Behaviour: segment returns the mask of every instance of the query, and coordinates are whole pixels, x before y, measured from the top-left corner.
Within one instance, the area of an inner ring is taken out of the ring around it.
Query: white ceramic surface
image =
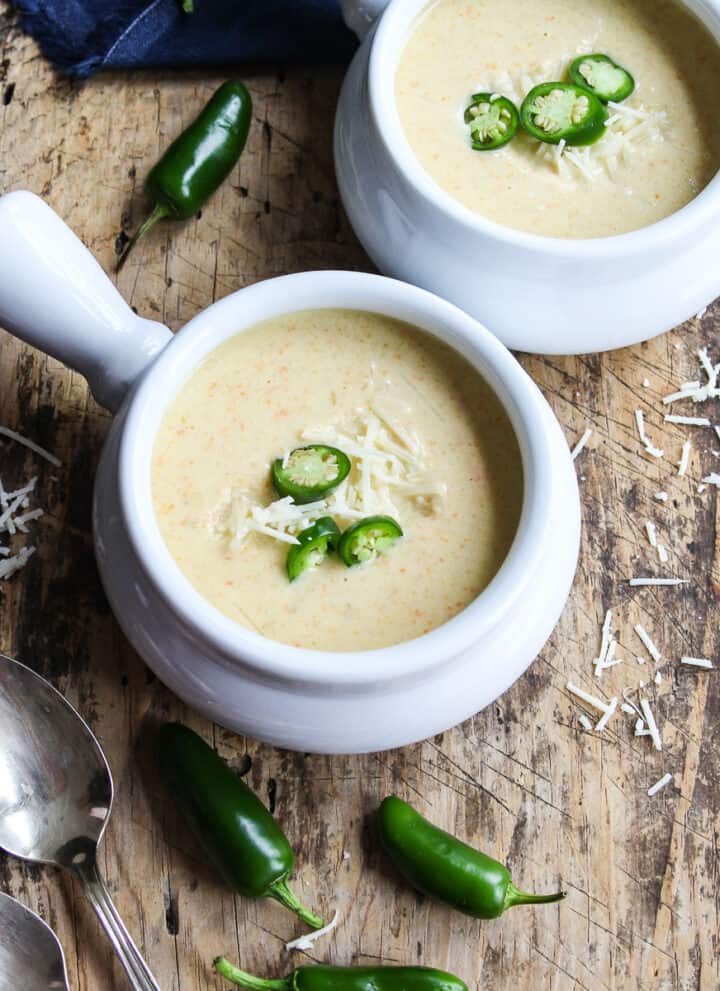
[[[684,209],[642,230],[611,237],[581,240],[554,239],[515,231],[478,216],[441,189],[420,166],[403,132],[394,100],[394,70],[414,19],[429,0],[392,0],[355,55],[341,91],[335,126],[335,166],[342,199],[357,236],[382,272],[428,289],[457,304],[490,328],[508,347],[529,352],[556,354],[603,351],[649,339],[694,315],[720,294],[720,174]],[[342,0],[347,23],[363,38],[373,17],[386,5],[380,0]],[[720,0],[684,0],[720,40]]]
[[[448,728],[492,702],[528,667],[552,630],[566,600],[577,561],[580,521],[577,483],[566,440],[539,390],[495,337],[460,310],[423,290],[378,276],[344,272],[313,272],[270,280],[239,291],[203,311],[176,335],[134,317],[76,238],[38,197],[20,192],[0,198],[0,324],[93,377],[94,392],[114,408],[119,400],[120,384],[137,376],[121,405],[102,456],[96,484],[94,518],[97,557],[106,592],[125,634],[159,677],[193,707],[226,726],[278,745],[307,751],[339,753],[378,750],[409,743]],[[388,314],[420,326],[451,344],[479,369],[499,396],[515,428],[523,458],[525,494],[519,531],[507,559],[490,586],[460,615],[426,636],[387,649],[343,654],[303,650],[272,642],[233,623],[201,597],[177,567],[162,539],[151,505],[150,470],[154,436],[168,402],[206,354],[227,338],[273,316],[312,307],[348,307]],[[61,254],[66,260],[59,279],[54,259]],[[74,307],[75,321],[66,319],[67,307]]]

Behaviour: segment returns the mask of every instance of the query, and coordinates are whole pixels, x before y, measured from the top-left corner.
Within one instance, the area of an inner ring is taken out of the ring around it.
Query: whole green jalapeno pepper
[[[207,743],[189,728],[179,723],[167,723],[160,729],[157,741],[159,763],[174,800],[210,860],[231,887],[248,898],[270,897],[280,902],[313,928],[321,928],[324,921],[302,904],[289,888],[287,880],[294,867],[294,853],[286,837],[267,809],[254,793]]]
[[[364,966],[346,967],[323,965],[298,966],[288,977],[277,979],[260,979],[239,969],[220,956],[214,961],[214,967],[219,975],[238,985],[259,991],[467,991],[467,987],[461,979],[449,973],[430,968],[415,966]]]
[[[566,897],[563,891],[547,895],[526,894],[513,885],[508,869],[497,861],[483,854],[430,823],[408,804],[397,797],[389,796],[381,804],[378,815],[381,842],[390,859],[403,876],[420,891],[444,902],[472,917],[483,919],[497,918],[508,908],[516,905],[555,902]]]
[[[145,193],[154,204],[154,208],[135,234],[117,263],[116,270],[120,270],[132,249],[159,219],[168,217],[178,220],[186,220],[194,216],[210,196],[228,176],[236,164],[245,146],[251,121],[252,103],[250,94],[242,82],[228,81],[220,86],[200,114],[172,143],[148,175],[144,185]]]
[[[581,146],[594,143],[603,136],[608,113],[605,106],[597,96],[588,89],[569,82],[546,82],[533,87],[524,99],[520,109],[520,120],[524,129],[533,137],[546,143],[557,144],[563,141],[570,146]]]

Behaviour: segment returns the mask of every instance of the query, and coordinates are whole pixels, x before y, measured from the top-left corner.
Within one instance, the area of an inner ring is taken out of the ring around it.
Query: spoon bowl
[[[113,797],[112,776],[100,745],[80,715],[46,680],[15,660],[0,654],[0,845],[7,853],[31,862],[51,864],[71,871],[81,884],[125,969],[134,991],[158,991],[158,987],[114,907],[97,867],[97,849],[110,815]]]
[[[0,984],[0,991],[17,991],[21,988],[25,991],[68,991],[66,964],[61,946],[55,934],[40,917],[8,894],[0,892]]]

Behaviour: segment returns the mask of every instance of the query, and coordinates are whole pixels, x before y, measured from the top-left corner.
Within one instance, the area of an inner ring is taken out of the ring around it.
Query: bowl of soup
[[[714,263],[720,244],[720,123],[710,110],[712,95],[720,89],[720,4],[715,0],[524,0],[393,0],[389,3],[344,3],[347,21],[365,38],[348,72],[339,101],[335,130],[335,161],[342,198],[356,233],[380,270],[443,295],[491,327],[507,346],[531,352],[574,353],[605,350],[647,339],[694,315],[720,293],[720,272]],[[520,109],[538,84],[567,84],[574,60],[595,53],[630,72],[635,86],[626,98],[605,100],[602,136],[587,146],[538,140],[521,126],[512,141],[492,150],[474,149],[469,115],[474,95],[508,99]]]
[[[438,733],[486,706],[522,674],[545,643],[566,601],[577,561],[580,521],[577,485],[567,443],[546,401],[507,349],[469,315],[426,291],[385,277],[349,272],[311,272],[263,281],[214,303],[176,334],[133,313],[83,246],[43,202],[27,192],[0,198],[0,324],[85,373],[97,398],[116,414],[98,467],[93,512],[97,560],[109,601],[126,636],[156,674],[190,706],[233,730],[298,750],[341,753],[387,749]],[[306,531],[330,526],[338,538],[308,544]]]

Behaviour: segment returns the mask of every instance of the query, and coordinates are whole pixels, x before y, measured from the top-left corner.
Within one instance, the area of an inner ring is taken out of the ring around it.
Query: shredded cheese
[[[584,448],[592,434],[592,428],[587,428],[581,437],[572,449],[571,452],[571,460],[575,460],[580,453]]]
[[[26,447],[55,466],[59,467],[63,464],[57,457],[28,438],[9,428],[0,425],[0,434],[9,438]]]
[[[708,356],[707,349],[703,348],[697,352],[701,365],[706,377],[706,381],[702,386],[699,379],[683,383],[677,391],[663,398],[663,404],[668,405],[681,400],[688,399],[695,403],[700,403],[712,398],[720,398],[720,389],[718,385],[718,376],[720,372],[720,364],[714,365]],[[670,421],[674,422],[685,422],[683,421]]]
[[[647,790],[648,797],[652,797],[669,784],[672,780],[672,774],[667,773]]]
[[[658,501],[664,502],[668,500],[668,493],[664,491],[660,491],[654,494],[654,498]]]
[[[601,631],[601,644],[599,654],[594,660],[595,667],[594,672],[596,677],[600,677],[606,666],[606,662],[611,640],[610,627],[612,620],[612,611],[608,609],[606,612]]]
[[[659,751],[662,751],[662,740],[654,717],[647,700],[643,699],[640,702],[640,707],[655,748]]]
[[[587,731],[592,731],[593,725],[589,718],[582,712],[578,717],[578,721],[581,726]]]
[[[569,692],[584,701],[593,708],[605,714],[610,711],[611,716],[614,710],[613,701],[617,704],[617,700],[612,700],[607,704],[597,697],[588,693],[568,680],[566,687]]]
[[[605,728],[610,719],[617,709],[618,701],[617,697],[613,697],[610,702],[605,712],[595,726],[595,730],[598,732],[602,732]]]
[[[661,660],[661,654],[657,647],[646,630],[643,625],[638,623],[634,627],[635,632],[647,650],[653,660],[658,664]]]
[[[629,580],[629,584],[633,587],[650,586],[677,586],[690,583],[688,579],[636,577]]]
[[[303,950],[309,950],[317,940],[335,929],[338,923],[338,913],[336,909],[332,918],[328,924],[321,928],[309,933],[304,934],[297,938],[286,943],[285,946],[286,950],[290,951],[294,949]]]
[[[705,483],[720,487],[720,473],[714,472],[704,478],[701,480]]]
[[[652,548],[657,548],[656,528],[655,524],[650,521],[646,521],[645,526],[646,531],[649,542]]]
[[[654,446],[650,441],[645,431],[644,416],[641,409],[635,409],[635,417],[639,438],[646,452],[656,458],[663,458],[664,451]]]
[[[711,421],[706,417],[697,417],[668,414],[664,416],[665,422],[676,424],[695,426],[711,426]]]
[[[714,664],[710,659],[687,656],[683,656],[681,659],[681,664],[707,669],[714,669]]]
[[[678,476],[685,476],[688,466],[691,447],[691,442],[688,440],[683,443],[680,461],[678,464]]]

